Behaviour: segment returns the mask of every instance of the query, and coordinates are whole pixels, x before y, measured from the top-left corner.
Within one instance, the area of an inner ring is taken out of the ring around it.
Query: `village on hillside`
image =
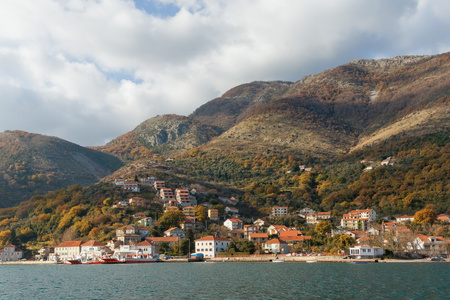
[[[240,199],[236,196],[229,197],[219,196],[214,200],[215,204],[205,201],[208,191],[197,188],[182,187],[173,189],[167,187],[165,182],[151,176],[136,181],[117,179],[110,183],[125,192],[139,194],[141,188],[153,189],[157,196],[157,202],[163,207],[164,213],[159,216],[149,216],[146,211],[152,202],[137,195],[126,200],[107,204],[114,208],[124,210],[132,207],[131,224],[116,228],[114,238],[104,243],[95,240],[83,241],[67,241],[40,249],[38,254],[32,260],[62,262],[75,259],[90,261],[112,256],[119,252],[122,256],[158,257],[169,258],[175,256],[183,256],[188,257],[192,254],[200,254],[205,258],[233,256],[264,255],[313,256],[336,255],[350,259],[379,258],[388,254],[412,258],[431,257],[447,258],[450,240],[438,235],[428,235],[417,233],[414,228],[415,216],[400,216],[393,220],[380,216],[372,209],[351,210],[338,219],[329,212],[316,211],[306,207],[298,211],[291,211],[285,206],[273,206],[267,218],[251,219],[241,217],[239,206]],[[22,250],[12,245],[6,245],[0,252],[0,261],[16,261],[31,258],[24,258]],[[152,226],[163,224],[169,224],[162,236],[152,236]],[[450,224],[449,215],[441,214],[433,221],[438,224]],[[298,219],[297,226],[287,226],[281,223],[285,217],[294,217]],[[328,247],[324,241],[331,238],[333,247]]]

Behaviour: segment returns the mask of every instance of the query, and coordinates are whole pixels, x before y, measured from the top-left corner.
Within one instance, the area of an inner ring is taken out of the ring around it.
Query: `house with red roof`
[[[250,225],[244,225],[243,230],[244,228],[244,238],[248,238],[249,234],[255,233],[259,233],[260,232],[259,229],[260,227],[258,225],[252,224]]]
[[[286,254],[288,251],[288,246],[287,242],[279,239],[272,239],[264,243],[264,251],[268,253],[281,254]]]
[[[445,223],[450,223],[450,217],[448,215],[444,214],[441,214],[437,216],[437,221],[439,221]]]
[[[396,218],[396,222],[400,223],[403,222],[411,222],[411,224],[414,220],[414,216],[403,215],[403,216],[398,217]]]
[[[94,240],[91,240],[87,242],[82,244],[81,243],[81,248],[80,257],[85,260],[98,259],[102,257],[106,252],[105,246],[104,244]]]
[[[408,249],[417,251],[424,254],[432,255],[436,254],[447,253],[447,249],[449,242],[450,244],[450,239],[446,239],[441,236],[429,236],[422,234],[418,234],[416,238],[415,238],[413,242],[408,244]]]
[[[238,216],[239,214],[239,210],[237,208],[233,207],[226,206],[225,211],[227,213],[233,216]]]
[[[310,236],[305,236],[301,235],[303,236],[286,236],[279,239],[281,239],[286,242],[290,245],[301,243],[303,243],[311,240],[313,238]]]
[[[263,243],[268,241],[269,239],[267,233],[250,233],[248,236],[248,240],[252,241],[254,243]]]
[[[241,220],[237,218],[230,218],[226,220],[223,225],[229,229],[230,230],[238,229],[242,229],[243,228],[243,224],[242,220]]]
[[[343,217],[341,221],[341,226],[344,228],[359,230],[357,229],[366,230],[368,229],[371,222],[375,221],[375,220],[377,216],[376,212],[372,209],[366,209],[364,210],[355,210],[343,215]]]
[[[144,257],[153,256],[151,257],[159,256],[159,248],[158,244],[148,240],[145,240],[135,245],[135,249],[139,251]]]
[[[180,238],[178,237],[148,237],[144,239],[146,240],[154,243],[157,245],[158,245],[163,242],[164,243],[168,243],[170,247],[174,247],[175,245],[179,244],[180,240]]]
[[[84,243],[81,241],[67,241],[55,246],[54,251],[55,251],[55,255],[59,261],[65,261],[69,259],[75,259],[79,258],[81,250],[81,245]]]
[[[195,240],[195,253],[199,254],[203,254],[205,258],[211,258],[215,257],[218,253],[223,252],[227,249],[228,246],[231,241],[230,239],[218,237],[211,236],[208,236]]]
[[[164,232],[164,236],[167,237],[178,237],[182,239],[184,239],[186,235],[186,232],[184,230],[177,227],[172,227]]]
[[[3,247],[3,249],[0,249],[0,262],[11,261],[18,261],[22,259],[23,257],[23,251],[15,246],[11,244],[9,244]]]
[[[267,231],[268,235],[276,235],[274,234],[280,235],[278,234],[282,231],[287,231],[290,229],[284,225],[272,225],[268,227]]]

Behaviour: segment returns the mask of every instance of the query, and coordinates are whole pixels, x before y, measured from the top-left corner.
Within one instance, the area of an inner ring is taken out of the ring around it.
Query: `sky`
[[[0,132],[7,130],[21,130],[59,137],[83,146],[103,145],[116,137],[133,129],[142,122],[157,115],[170,114],[189,115],[198,107],[238,85],[254,81],[286,80],[295,82],[303,77],[361,58],[369,59],[386,58],[402,55],[421,55],[438,54],[450,51],[450,0],[366,0],[89,0],[0,0]]]

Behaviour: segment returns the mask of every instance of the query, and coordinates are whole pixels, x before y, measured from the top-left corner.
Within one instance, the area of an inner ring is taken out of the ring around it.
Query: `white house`
[[[18,261],[23,258],[23,251],[15,247],[14,245],[10,244],[8,245],[7,245],[2,249],[0,251],[0,261]]]
[[[123,190],[133,192],[140,192],[140,189],[138,185],[138,182],[132,181],[125,181],[123,185]]]
[[[268,235],[270,235],[279,234],[281,230],[282,231],[287,231],[290,229],[283,225],[272,225],[268,227],[267,231]]]
[[[199,253],[203,254],[205,258],[212,258],[216,256],[218,252],[224,252],[227,248],[229,244],[231,241],[230,239],[211,236],[208,236],[195,240],[195,252],[199,254]]]
[[[228,207],[225,208],[225,212],[230,214],[233,215],[237,216],[239,214],[239,210],[237,208],[233,207],[226,206]]]
[[[409,243],[408,248],[411,250],[417,250],[423,252],[429,252],[429,254],[440,253],[445,253],[446,251],[447,244],[448,244],[450,240],[446,240],[441,236],[429,236],[421,234],[418,234],[415,240],[411,243]]]
[[[172,227],[164,232],[164,236],[167,237],[178,237],[182,239],[184,239],[186,235],[186,233],[185,231],[181,229],[176,227]]]
[[[277,254],[286,254],[288,250],[288,246],[287,242],[277,239],[272,239],[264,243],[264,251],[267,252]]]
[[[366,245],[359,245],[349,249],[349,256],[356,259],[373,258],[381,257],[383,254],[383,248],[379,247],[372,246]]]
[[[229,218],[224,222],[224,226],[228,228],[230,230],[238,229],[242,229],[243,228],[243,224],[242,220],[235,218]]]
[[[272,208],[272,212],[271,216],[274,218],[276,218],[280,216],[286,216],[288,213],[288,207],[284,206],[283,207],[275,206],[273,207]]]
[[[401,216],[396,218],[396,222],[400,223],[403,222],[412,222],[410,223],[414,222],[414,216],[402,215],[404,216]]]
[[[298,213],[299,216],[305,219],[308,214],[313,214],[316,212],[312,209],[308,208],[305,208],[301,209]]]
[[[65,261],[69,259],[75,259],[79,257],[80,256],[82,241],[68,241],[55,246],[54,252],[55,250],[55,256],[61,261]]]
[[[149,256],[159,256],[159,246],[155,243],[151,241],[147,240],[145,240],[135,245],[136,249],[146,257]]]
[[[370,223],[371,222],[375,221],[375,220],[377,216],[376,212],[372,209],[368,209],[364,210],[358,210],[350,211],[348,214],[344,214],[342,219],[341,221],[341,225],[343,228],[368,230]]]
[[[81,244],[81,248],[80,257],[87,260],[90,259],[97,259],[102,257],[105,253],[105,245],[101,243],[94,240],[91,240],[83,244]]]

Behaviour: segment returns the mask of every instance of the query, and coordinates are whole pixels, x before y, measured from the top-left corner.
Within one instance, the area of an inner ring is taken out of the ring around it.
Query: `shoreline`
[[[313,256],[307,257],[289,256],[291,257],[283,256],[279,256],[278,260],[282,260],[285,262],[312,263],[353,263],[357,262],[366,263],[437,263],[436,261],[432,261],[429,259],[383,259],[385,260],[377,259],[347,259],[337,256]],[[275,256],[271,256],[263,255],[265,256],[227,257],[218,257],[205,259],[206,262],[270,262],[275,259],[277,259]],[[47,261],[10,261],[6,262],[0,262],[0,266],[3,265],[51,265],[64,264],[63,262]],[[174,259],[164,260],[164,263],[188,262],[188,258],[172,258]],[[444,261],[440,261],[440,263],[450,263],[449,258]]]

